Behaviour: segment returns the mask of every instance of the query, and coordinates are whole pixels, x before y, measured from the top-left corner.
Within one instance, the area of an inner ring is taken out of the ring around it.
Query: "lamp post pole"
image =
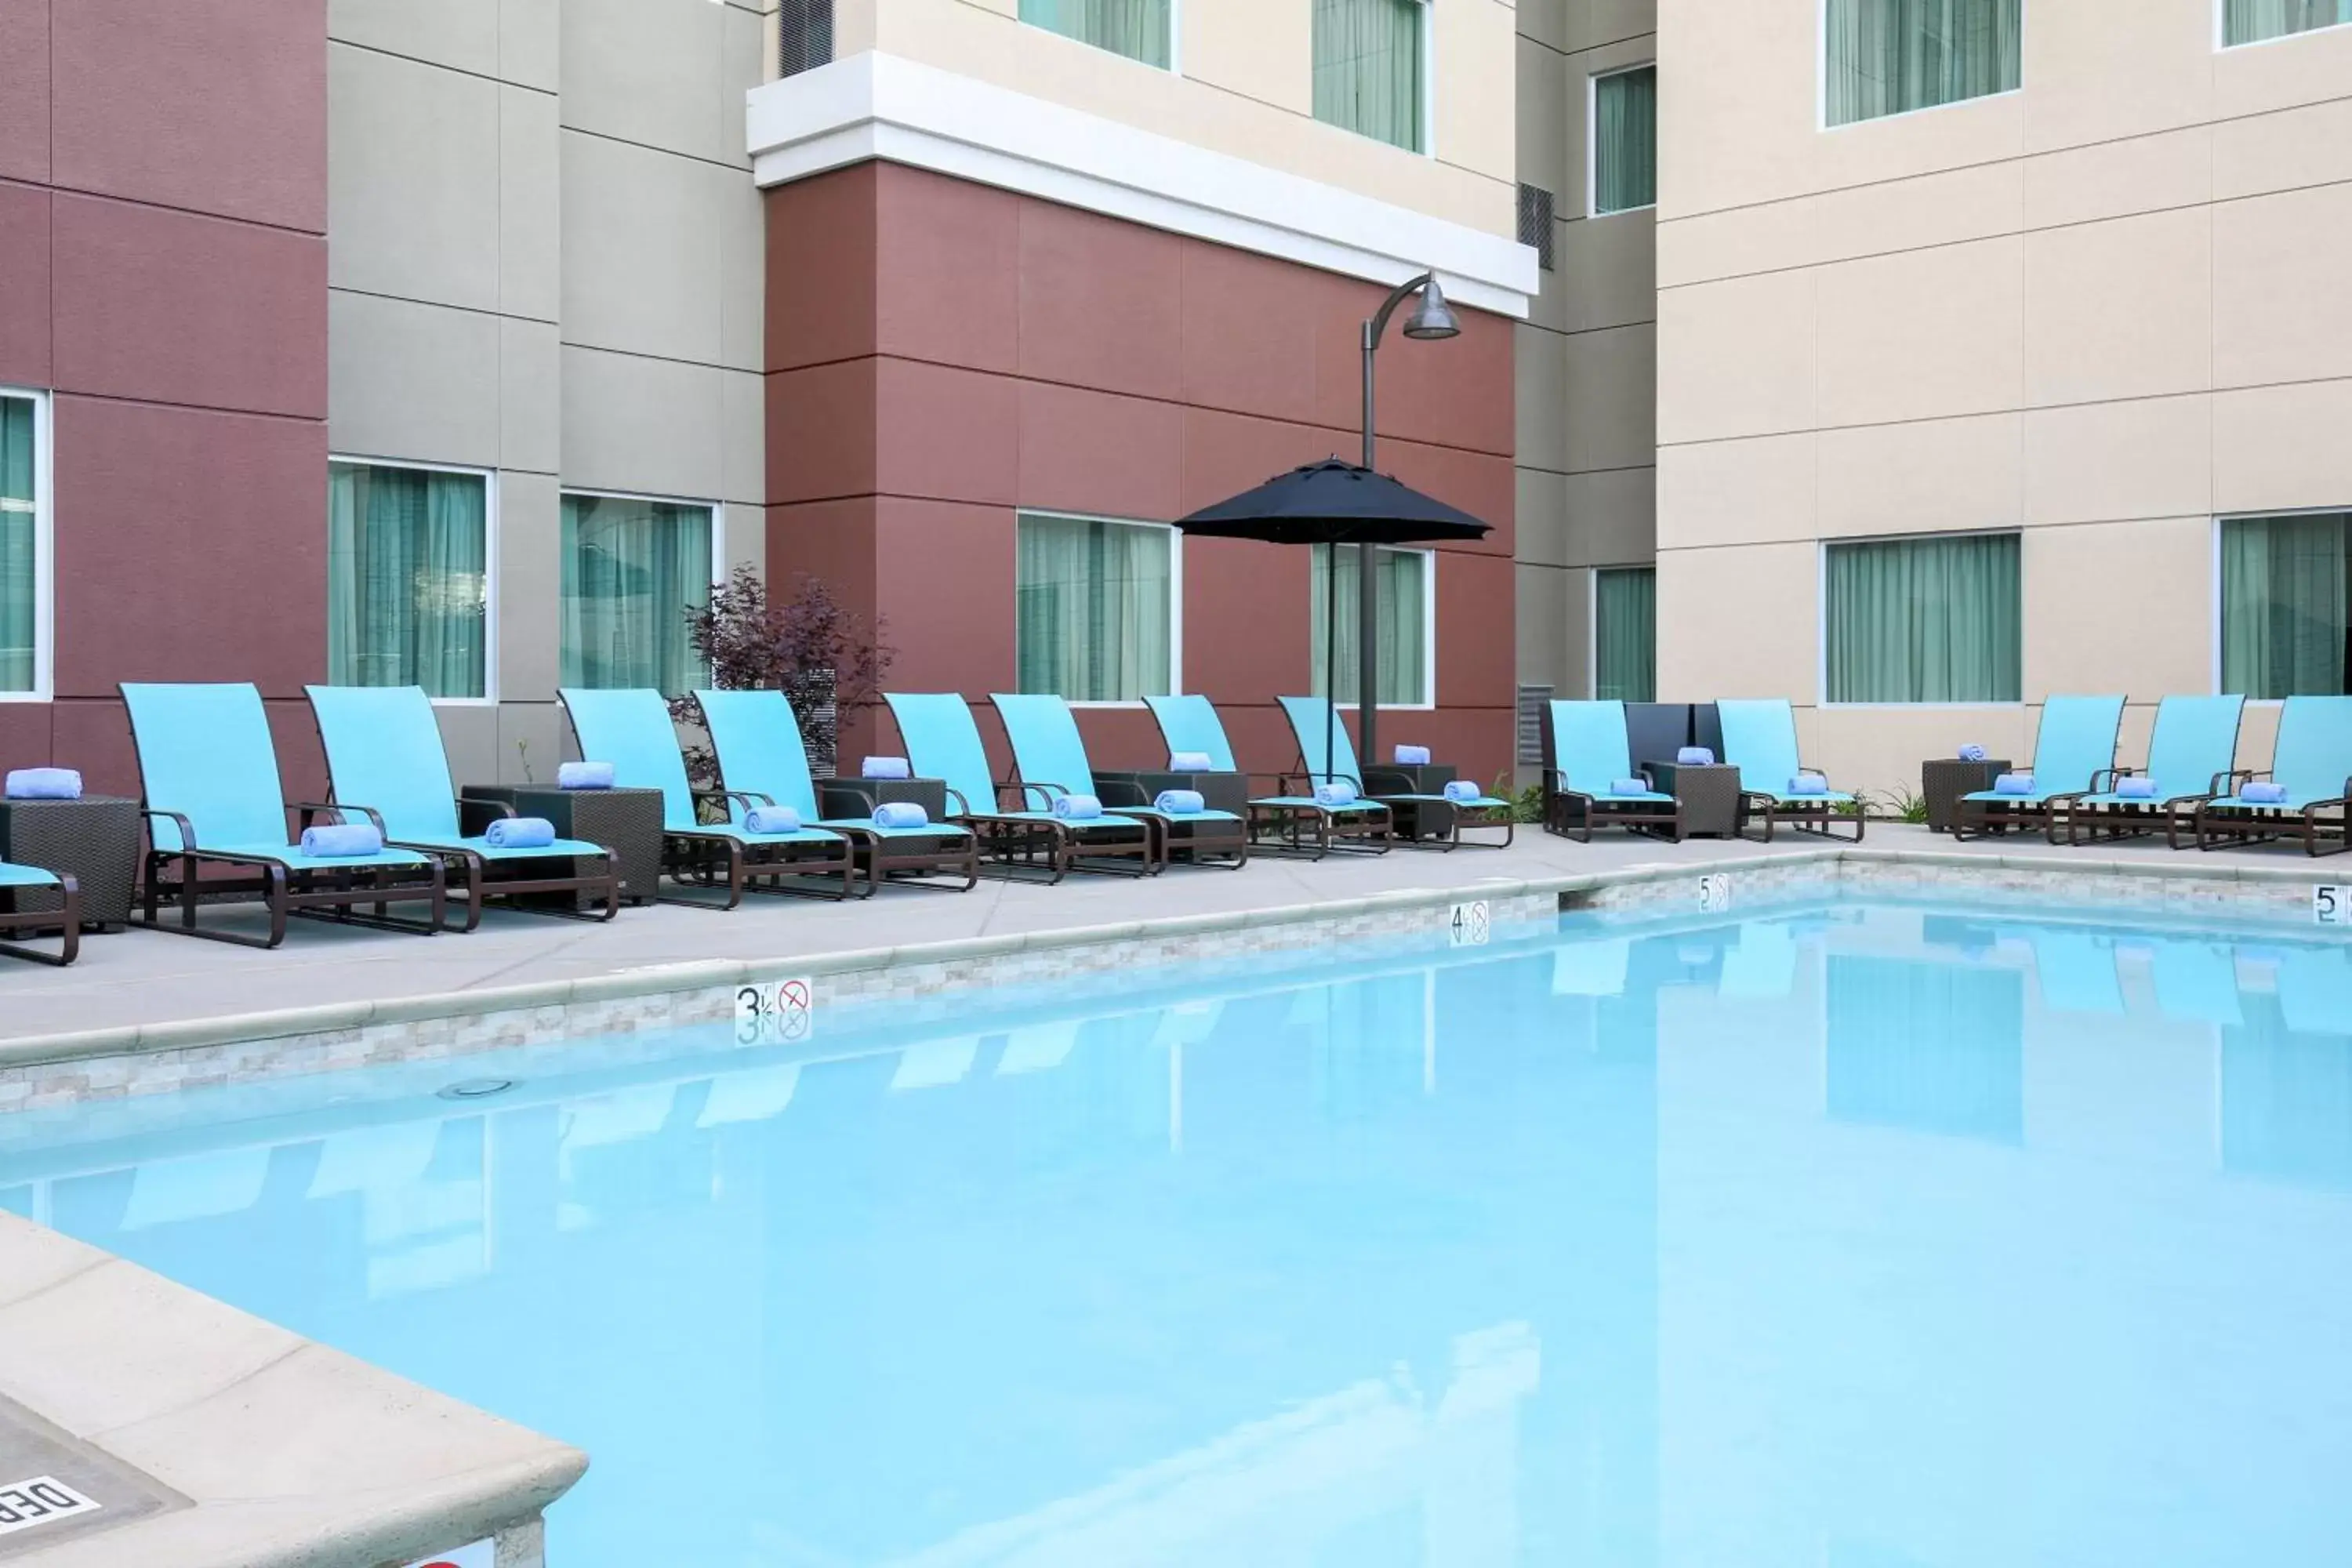
[[[1375,355],[1392,315],[1403,301],[1420,292],[1423,302],[1404,330],[1409,337],[1433,339],[1450,338],[1459,332],[1433,273],[1427,270],[1395,288],[1372,317],[1362,324],[1362,417],[1361,466],[1369,470],[1375,467]],[[1360,765],[1369,767],[1375,753],[1378,669],[1379,575],[1376,546],[1370,540],[1359,542],[1358,576],[1360,647],[1359,678]],[[1328,595],[1331,608],[1326,629],[1337,622],[1337,592]],[[1328,770],[1334,748],[1328,734],[1325,764]],[[1334,544],[1333,584],[1336,590],[1336,548]],[[1328,710],[1336,715],[1336,690]]]

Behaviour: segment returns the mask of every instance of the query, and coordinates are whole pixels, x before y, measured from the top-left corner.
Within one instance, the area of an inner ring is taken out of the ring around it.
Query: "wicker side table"
[[[1673,795],[1682,805],[1684,837],[1736,837],[1740,816],[1740,769],[1731,764],[1685,764],[1655,760],[1640,764],[1655,782],[1658,792]]]
[[[1250,792],[1248,776],[1241,773],[1097,770],[1095,777],[1108,808],[1115,809],[1122,803],[1132,805],[1149,805],[1169,790],[1191,790],[1201,794],[1206,809],[1222,811],[1247,819]]]
[[[1992,788],[1998,776],[2011,769],[2008,759],[1988,759],[1982,762],[1954,758],[1930,759],[1922,763],[1922,790],[1927,807],[1927,825],[1932,832],[1951,833],[1958,819],[1960,800],[1966,795]]]
[[[74,876],[79,883],[85,929],[120,931],[128,921],[140,857],[141,822],[138,802],[121,797],[86,796],[77,800],[0,800],[0,859]],[[29,912],[59,908],[60,896],[55,889],[16,889],[16,910]]]
[[[947,788],[943,780],[929,778],[888,779],[848,778],[825,778],[813,781],[821,818],[845,820],[870,817],[876,807],[882,804],[907,803],[921,806],[931,822],[941,822],[949,816]],[[981,803],[975,809],[987,810],[991,803]]]
[[[520,816],[543,818],[553,824],[557,836],[602,845],[611,851],[622,885],[622,896],[634,904],[656,899],[662,864],[664,810],[662,791],[652,789],[565,790],[549,786],[480,785],[467,787],[462,793],[469,798],[497,801],[511,805]]]

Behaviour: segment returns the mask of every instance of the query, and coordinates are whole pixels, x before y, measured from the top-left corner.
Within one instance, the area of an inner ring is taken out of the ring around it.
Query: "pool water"
[[[1674,1565],[2279,1564],[2342,1560],[2352,1517],[2352,953],[2346,947],[1915,907],[1838,904],[1707,925],[1572,929],[1464,953],[1410,952],[1378,973],[1181,973],[1076,1014],[1039,1005],[919,1029],[881,1018],[786,1053],[730,1050],[722,1029],[626,1068],[540,1072],[483,1104],[404,1094],[359,1105],[331,1079],[284,1091],[269,1113],[207,1120],[205,1095],[181,1095],[169,1125],[43,1136],[0,1156],[0,1201],[289,1326],[589,1450],[589,1476],[551,1515],[551,1568],[663,1568]]]

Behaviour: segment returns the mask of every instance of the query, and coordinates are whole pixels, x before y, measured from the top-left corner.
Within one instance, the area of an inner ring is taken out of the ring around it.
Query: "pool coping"
[[[769,959],[692,961],[620,969],[599,975],[28,1037],[0,1042],[0,1075],[21,1079],[29,1072],[176,1054],[233,1051],[245,1059],[308,1041],[323,1048],[315,1067],[330,1068],[417,1054],[451,1055],[576,1031],[710,1022],[736,989],[799,977],[825,983],[825,1000],[937,992],[1047,975],[1048,968],[1019,962],[1052,955],[1081,966],[1104,948],[1150,944],[1141,962],[1238,951],[1234,938],[1255,937],[1255,947],[1299,947],[1349,935],[1433,930],[1426,917],[1470,901],[1486,900],[1500,921],[1564,908],[1656,908],[1661,888],[1722,875],[1735,889],[1803,879],[1791,874],[1825,869],[1840,883],[1860,869],[1874,885],[1959,889],[1972,886],[2092,901],[2127,896],[2135,883],[2169,884],[2168,907],[2252,902],[2286,911],[2279,892],[2326,880],[2316,868],[2104,857],[1813,845],[1771,854],[1634,866],[1536,879],[1494,878],[1445,888],[1401,889],[1336,900]],[[104,1073],[51,1098],[103,1097],[124,1089]],[[223,1073],[187,1072],[188,1084],[242,1076],[234,1064]],[[521,1019],[500,1031],[431,1027]],[[670,1014],[629,1004],[693,1001]],[[389,1048],[407,1036],[423,1042],[415,1051]],[[26,1100],[0,1095],[0,1108]]]

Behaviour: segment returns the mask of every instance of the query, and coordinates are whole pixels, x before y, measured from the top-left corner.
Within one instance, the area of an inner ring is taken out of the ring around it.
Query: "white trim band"
[[[748,147],[757,184],[767,188],[875,158],[911,165],[1331,271],[1392,285],[1431,267],[1456,301],[1523,320],[1540,284],[1535,249],[1496,236],[898,57],[869,50],[753,89],[748,99]]]

